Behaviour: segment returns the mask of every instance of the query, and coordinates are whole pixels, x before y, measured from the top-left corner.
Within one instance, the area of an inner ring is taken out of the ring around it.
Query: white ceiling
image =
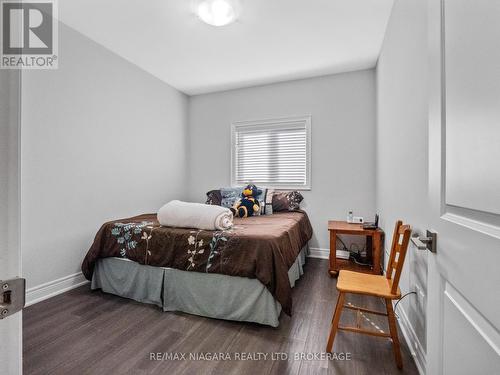
[[[181,91],[190,95],[342,72],[374,67],[378,58],[393,0],[242,0],[242,14],[235,23],[218,28],[205,24],[192,13],[189,0],[59,0],[59,17],[61,21]]]

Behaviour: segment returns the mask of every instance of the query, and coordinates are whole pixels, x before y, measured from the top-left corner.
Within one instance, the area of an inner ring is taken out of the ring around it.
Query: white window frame
[[[311,190],[311,133],[312,115],[304,115],[302,116],[298,116],[246,121],[237,121],[232,123],[231,128],[231,184],[234,188],[240,186],[236,180],[236,135],[239,128],[247,127],[251,126],[256,128],[261,127],[267,128],[274,125],[278,128],[288,123],[303,123],[306,130],[306,183],[303,185],[286,185],[264,186],[263,187],[279,190]]]

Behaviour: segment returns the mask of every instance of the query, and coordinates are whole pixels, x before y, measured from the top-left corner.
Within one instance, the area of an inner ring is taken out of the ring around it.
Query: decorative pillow
[[[220,189],[221,197],[221,206],[229,208],[233,207],[234,203],[239,199],[240,199],[243,189],[242,187],[238,187],[234,188],[231,187],[227,188],[222,188]]]
[[[260,188],[258,189],[262,192],[255,197],[259,202],[260,206],[260,210],[258,214],[258,215],[262,215],[266,214],[266,198],[268,189],[266,188]]]
[[[264,214],[267,215],[272,215],[273,213],[272,201],[274,193],[275,192],[274,189],[267,189],[267,192],[265,196],[265,205]]]
[[[279,191],[274,193],[272,199],[272,205],[273,211],[292,211],[300,209],[300,202],[304,199],[300,192],[296,191]]]
[[[222,198],[220,190],[212,190],[206,193],[207,197],[207,199],[205,203],[211,205],[221,205]]]

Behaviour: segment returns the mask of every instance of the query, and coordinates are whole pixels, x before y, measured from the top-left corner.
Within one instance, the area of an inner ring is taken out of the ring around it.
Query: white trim
[[[312,115],[307,115],[296,116],[277,118],[270,118],[258,120],[242,121],[236,121],[231,124],[231,151],[230,164],[231,186],[236,187],[240,185],[236,182],[235,173],[235,160],[236,156],[235,152],[236,134],[237,128],[254,127],[257,129],[260,127],[267,127],[270,125],[276,125],[294,122],[302,122],[306,130],[306,185],[289,185],[267,186],[270,188],[277,190],[311,190],[312,182],[311,184],[312,175],[311,171],[312,167],[312,154],[311,150],[312,138]]]
[[[309,247],[309,252],[308,257],[314,258],[325,259],[329,259],[329,257],[330,251],[328,250],[330,249]]]
[[[469,229],[500,239],[500,227],[486,223],[463,216],[451,213],[446,213],[440,217],[441,219],[457,224]]]
[[[468,301],[462,296],[460,292],[453,287],[450,283],[446,282],[444,294],[448,299],[478,333],[491,348],[500,356],[500,334],[492,324]]]
[[[399,317],[398,322],[402,333],[418,370],[420,375],[426,375],[426,354],[406,314],[405,310],[402,307],[398,312]]]
[[[32,305],[52,297],[70,290],[85,284],[89,282],[85,278],[81,272],[77,273],[60,278],[28,289],[26,295],[26,306]]]

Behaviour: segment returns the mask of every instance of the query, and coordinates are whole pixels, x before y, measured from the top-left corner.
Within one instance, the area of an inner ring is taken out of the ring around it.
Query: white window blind
[[[243,185],[250,182],[268,187],[285,188],[310,189],[310,131],[311,119],[309,115],[304,117],[234,123],[232,130],[232,179],[233,185]]]

